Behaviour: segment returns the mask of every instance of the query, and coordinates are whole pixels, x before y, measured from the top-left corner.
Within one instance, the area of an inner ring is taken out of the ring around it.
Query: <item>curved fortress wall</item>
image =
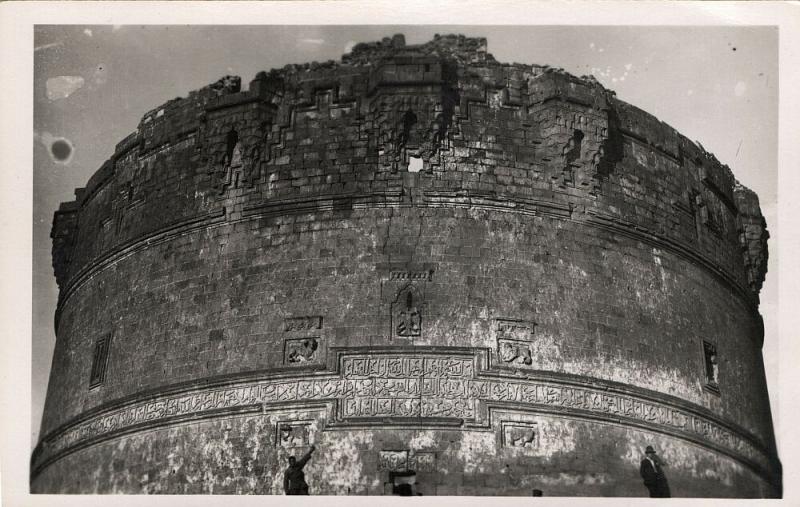
[[[761,354],[763,329],[756,305],[766,269],[766,231],[755,194],[738,184],[727,167],[673,129],[616,97],[595,81],[545,67],[498,63],[486,50],[486,40],[443,35],[421,46],[408,46],[400,37],[358,46],[339,63],[309,64],[258,74],[245,91],[233,76],[150,111],[82,190],[54,215],[52,256],[61,294],[56,315],[57,340],[39,444],[32,459],[33,492],[281,493],[286,457],[319,447],[305,471],[313,494],[381,494],[391,490],[390,473],[414,469],[422,494],[513,494],[645,496],[638,469],[644,446],[652,444],[665,460],[674,496],[779,496],[781,487]]]

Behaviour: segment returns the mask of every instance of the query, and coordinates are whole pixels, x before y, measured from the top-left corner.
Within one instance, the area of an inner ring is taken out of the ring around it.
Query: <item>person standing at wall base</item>
[[[316,448],[313,444],[307,453],[298,460],[293,456],[288,457],[289,466],[286,470],[284,476],[284,491],[286,495],[308,495],[309,487],[305,480],[304,475],[303,468],[310,458]]]
[[[658,456],[653,447],[648,445],[645,451],[646,458],[641,461],[640,468],[640,474],[644,481],[644,485],[648,488],[651,497],[658,498],[671,497],[669,486],[665,475],[663,471],[664,464]]]

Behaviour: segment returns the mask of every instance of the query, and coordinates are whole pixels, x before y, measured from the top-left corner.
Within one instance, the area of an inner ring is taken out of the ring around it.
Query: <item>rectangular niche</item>
[[[311,445],[312,421],[292,421],[281,421],[277,423],[276,430],[276,439],[277,445],[288,449],[304,447]]]
[[[716,344],[703,340],[703,353],[705,376],[705,389],[713,393],[718,395],[720,394],[719,381],[719,365]]]
[[[324,344],[322,338],[318,337],[303,337],[285,339],[283,364],[292,367],[298,367],[324,364]]]
[[[528,449],[536,449],[539,445],[539,433],[537,423],[531,422],[512,422],[504,421],[501,426],[502,436],[502,446],[505,448]]]
[[[98,339],[95,343],[90,377],[89,388],[97,387],[103,384],[105,379],[109,353],[111,337],[111,333],[107,333]]]

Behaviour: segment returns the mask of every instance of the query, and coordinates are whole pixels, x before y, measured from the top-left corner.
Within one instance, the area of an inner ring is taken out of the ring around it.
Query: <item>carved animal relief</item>
[[[510,448],[528,448],[530,449],[538,447],[538,429],[536,423],[528,423],[504,422],[502,425],[502,432],[503,446]]]
[[[297,365],[316,364],[320,363],[321,354],[319,350],[320,348],[320,339],[316,337],[309,337],[305,338],[291,339],[286,340],[284,360],[287,365]]]
[[[533,366],[533,355],[534,351],[532,342],[535,323],[528,321],[512,319],[495,319],[495,331],[497,339],[497,357],[500,364],[512,366]]]
[[[531,348],[529,343],[511,340],[500,339],[498,342],[498,356],[501,362],[512,365],[522,365],[529,366],[533,364]]]

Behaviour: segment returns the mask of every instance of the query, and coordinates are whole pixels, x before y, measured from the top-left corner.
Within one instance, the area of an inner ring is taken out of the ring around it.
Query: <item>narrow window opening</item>
[[[226,162],[230,162],[232,158],[234,150],[238,142],[238,132],[232,128],[228,133],[226,137]]]
[[[400,132],[398,140],[399,147],[403,147],[407,144],[409,140],[411,135],[411,131],[414,125],[417,121],[417,117],[413,110],[409,109],[403,114],[402,119],[402,123],[400,127]]]
[[[705,387],[709,390],[717,394],[720,392],[719,385],[719,362],[716,345],[712,343],[703,341],[704,359],[706,382]]]
[[[109,350],[110,346],[111,334],[109,333],[98,339],[95,344],[91,371],[89,388],[93,388],[104,383],[108,359]]]
[[[574,129],[572,137],[564,148],[563,152],[566,159],[567,164],[571,164],[581,157],[582,143],[584,136],[582,130]]]

